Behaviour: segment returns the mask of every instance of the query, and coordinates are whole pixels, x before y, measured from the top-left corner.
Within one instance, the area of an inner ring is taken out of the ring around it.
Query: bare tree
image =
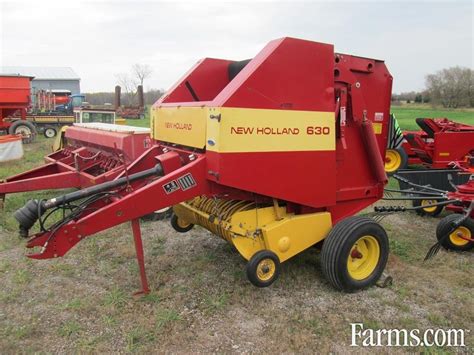
[[[149,65],[145,64],[137,64],[139,63],[132,65],[132,70],[133,74],[137,80],[138,80],[139,84],[143,86],[144,80],[150,77],[153,71],[151,67]]]
[[[474,101],[473,97],[474,93],[473,78],[474,80],[474,71],[468,68],[456,66],[436,72],[438,73],[426,75],[426,82],[427,90],[431,97],[433,103],[441,104],[445,107],[450,108],[455,108],[465,106],[472,106]]]
[[[143,85],[144,81],[151,76],[152,69],[149,65],[136,63],[132,66],[130,74],[122,73],[116,75],[117,82],[121,86],[128,106],[134,105],[137,94],[137,89],[138,85]]]
[[[128,106],[134,105],[133,104],[137,93],[136,89],[138,84],[137,80],[133,78],[128,74],[122,73],[116,75],[116,78],[119,84],[122,88],[127,101]]]

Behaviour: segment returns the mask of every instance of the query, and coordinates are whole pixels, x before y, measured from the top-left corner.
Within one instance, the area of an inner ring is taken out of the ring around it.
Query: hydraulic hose
[[[19,222],[20,228],[20,235],[27,238],[29,230],[43,214],[46,210],[70,203],[80,199],[92,196],[138,180],[153,176],[163,176],[163,170],[161,165],[157,164],[155,167],[127,176],[122,177],[118,179],[76,191],[54,198],[47,200],[30,200],[22,207],[14,213],[14,218]]]

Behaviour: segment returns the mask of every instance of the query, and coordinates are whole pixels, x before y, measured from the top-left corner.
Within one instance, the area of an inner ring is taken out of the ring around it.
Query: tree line
[[[96,93],[87,93],[85,94],[87,102],[92,105],[102,105],[106,103],[114,104],[114,100],[115,92],[98,92]],[[165,90],[159,89],[148,89],[144,94],[144,99],[145,105],[151,105],[157,101],[163,94]],[[138,105],[138,100],[136,96],[136,92],[132,100],[130,100],[130,94],[122,91],[121,97],[121,101],[123,105]]]
[[[419,91],[403,92],[399,94],[392,94],[392,103],[404,101],[408,103],[429,103],[433,105],[440,105],[446,108],[451,108],[474,107],[474,70],[469,68],[456,66],[454,67],[443,69],[433,74],[430,74],[425,77],[425,90]]]

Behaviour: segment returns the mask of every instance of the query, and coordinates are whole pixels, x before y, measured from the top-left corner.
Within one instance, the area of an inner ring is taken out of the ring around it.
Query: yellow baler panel
[[[152,131],[152,138],[158,140],[201,149],[205,148],[206,144],[206,125],[208,114],[208,108],[204,107],[154,107],[151,109]]]
[[[298,215],[289,215],[282,220],[273,222],[273,223],[262,228],[264,241],[267,249],[275,252],[278,256],[281,262],[283,262],[324,239],[332,228],[332,222],[330,212],[319,212],[317,213]]]
[[[335,150],[335,121],[334,112],[299,111],[295,110],[280,110],[237,108],[222,108],[210,108],[207,126],[207,150],[222,153],[251,152],[277,152],[300,151],[328,151]],[[220,120],[210,118],[211,116],[220,118]]]

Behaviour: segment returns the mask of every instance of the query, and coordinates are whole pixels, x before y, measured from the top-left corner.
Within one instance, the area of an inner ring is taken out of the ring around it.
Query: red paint
[[[13,115],[19,110],[22,119],[26,119],[26,111],[30,104],[30,82],[33,77],[13,75],[0,75],[0,130],[6,130],[12,123],[4,120]]]
[[[405,140],[402,146],[409,158],[408,165],[423,165],[432,169],[451,167],[450,163],[457,162],[462,166],[468,167],[466,156],[474,154],[474,125],[461,124],[445,118],[423,118],[417,120],[422,120],[424,123],[425,130],[413,131],[404,131]],[[450,153],[446,156],[442,153]]]

